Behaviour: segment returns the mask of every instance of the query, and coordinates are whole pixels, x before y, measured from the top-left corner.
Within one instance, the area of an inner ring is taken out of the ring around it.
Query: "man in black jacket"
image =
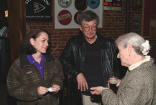
[[[113,40],[109,39],[107,39],[97,33],[97,28],[99,21],[99,19],[97,15],[93,12],[89,10],[84,12],[80,15],[80,32],[78,35],[74,36],[68,41],[60,58],[61,62],[62,62],[63,66],[64,73],[66,77],[68,85],[67,89],[70,89],[70,100],[74,102],[74,104],[70,103],[67,104],[75,105],[77,103],[80,105],[79,97],[73,98],[80,95],[77,93],[81,93],[83,105],[99,105],[101,104],[100,100],[96,100],[96,97],[91,96],[90,91],[90,87],[97,86],[102,86],[107,87],[108,81],[108,80],[111,76],[115,76],[119,78],[122,78],[124,74],[124,70],[121,70],[122,68],[118,59],[117,58],[117,53],[118,51],[115,45]]]

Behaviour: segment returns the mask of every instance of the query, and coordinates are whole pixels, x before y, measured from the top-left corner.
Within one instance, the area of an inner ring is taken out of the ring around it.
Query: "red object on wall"
[[[57,17],[59,22],[60,22],[60,24],[64,25],[68,25],[71,21],[72,20],[72,16],[70,12],[67,10],[63,10],[61,11],[60,11]]]

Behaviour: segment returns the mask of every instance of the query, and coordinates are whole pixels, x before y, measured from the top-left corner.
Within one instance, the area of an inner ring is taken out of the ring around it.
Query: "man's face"
[[[96,36],[97,22],[95,18],[94,20],[88,21],[83,20],[81,24],[80,29],[83,33],[85,37],[85,38],[90,40],[95,38]]]

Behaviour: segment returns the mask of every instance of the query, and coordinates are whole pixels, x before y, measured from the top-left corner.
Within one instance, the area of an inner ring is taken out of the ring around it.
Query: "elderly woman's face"
[[[44,32],[40,32],[38,37],[35,39],[31,38],[30,41],[33,47],[35,48],[37,53],[46,53],[48,47],[48,43],[49,37],[48,39],[48,34]]]
[[[121,61],[121,65],[124,66],[128,67],[129,66],[129,62],[127,61],[129,61],[129,57],[128,48],[124,48],[120,45],[118,45],[119,52],[117,56]]]

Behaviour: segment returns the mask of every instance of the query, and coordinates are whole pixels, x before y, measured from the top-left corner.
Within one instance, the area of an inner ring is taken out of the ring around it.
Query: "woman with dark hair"
[[[50,38],[47,32],[43,30],[37,30],[32,32],[27,36],[27,37],[22,46],[22,53],[19,58],[17,58],[11,67],[8,74],[7,81],[8,90],[9,94],[17,99],[17,105],[58,105],[58,94],[56,94],[60,89],[62,85],[63,79],[62,67],[60,63],[57,59],[55,59],[49,54],[47,50],[51,48],[48,47],[50,47],[48,43]]]

